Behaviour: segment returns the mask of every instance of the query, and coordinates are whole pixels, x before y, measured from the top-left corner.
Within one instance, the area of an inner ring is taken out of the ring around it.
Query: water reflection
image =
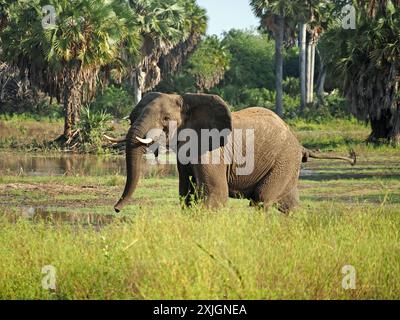
[[[26,154],[4,153],[0,155],[0,175],[54,176],[72,175],[91,176],[117,175],[125,175],[126,171],[125,158],[121,156],[106,156],[84,155],[49,155],[49,156]],[[175,155],[170,155],[167,160],[164,154],[164,158],[156,159],[149,157],[143,158],[142,169],[142,176],[146,178],[159,177],[177,176],[177,169]],[[314,175],[316,171],[309,169],[301,169],[301,177],[308,177]]]
[[[116,175],[116,174],[125,175],[126,171],[125,161],[124,157],[118,156],[71,155],[53,155],[45,156],[26,154],[0,153],[0,175],[17,175],[40,176],[84,175],[89,176],[93,176]],[[142,174],[144,177],[167,176],[177,176],[176,164],[163,164],[162,159],[157,161],[149,159],[150,160],[143,159]]]

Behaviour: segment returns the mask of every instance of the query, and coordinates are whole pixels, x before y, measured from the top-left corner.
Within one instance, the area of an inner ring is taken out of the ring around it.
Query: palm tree
[[[368,2],[356,0],[352,3],[357,7],[357,30],[343,30],[340,25],[328,32],[325,38],[326,51],[330,69],[336,76],[344,79],[343,91],[351,104],[353,113],[360,119],[371,123],[372,132],[368,140],[372,142],[386,141],[399,145],[400,141],[400,52],[400,0],[380,0]]]
[[[8,18],[8,9],[11,2],[12,1],[6,0],[0,0],[0,32],[6,25],[7,20]]]
[[[205,10],[197,5],[196,0],[183,0],[182,4],[184,8],[185,15],[185,19],[183,23],[184,32],[184,36],[179,42],[168,54],[161,56],[158,66],[160,66],[162,76],[173,74],[180,70],[191,54],[195,51],[207,29],[207,18]]]
[[[124,0],[77,0],[73,1],[63,0],[32,0],[14,3],[10,10],[9,24],[2,32],[4,55],[7,61],[18,67],[22,73],[27,74],[31,82],[50,95],[60,98],[63,102],[65,117],[64,132],[62,136],[63,141],[71,140],[73,130],[79,119],[79,113],[83,97],[94,90],[100,68],[110,63],[119,57],[119,49],[121,44],[131,43],[130,39],[138,36],[137,30],[128,25],[129,21],[135,21],[135,17]],[[45,30],[42,26],[42,9],[43,5],[53,5],[57,14],[56,24]]]
[[[336,0],[334,1],[325,1],[320,5],[314,6],[314,9],[317,13],[318,20],[316,25],[319,31],[316,38],[318,40],[317,45],[318,45],[317,49],[320,63],[319,72],[318,78],[316,82],[316,93],[318,100],[318,105],[325,104],[325,83],[328,71],[328,67],[327,66],[328,62],[327,57],[330,53],[326,52],[327,49],[325,43],[328,37],[324,37],[324,33],[328,31],[329,33],[329,29],[335,28],[342,23],[341,18],[343,7],[349,2],[346,0]],[[328,50],[334,50],[334,47],[332,47]]]
[[[301,96],[301,100],[300,111],[304,110],[307,103],[307,85],[306,81],[307,77],[306,73],[307,57],[306,45],[307,31],[307,26],[304,20],[302,20],[299,24],[299,37],[300,41],[299,45],[300,47],[300,51],[299,55],[300,55],[299,61],[300,65],[300,82]]]
[[[143,92],[153,89],[161,80],[163,74],[174,72],[183,64],[189,53],[193,51],[196,45],[200,40],[206,29],[206,20],[205,11],[197,6],[195,0],[130,0],[130,4],[133,9],[139,16],[141,34],[143,39],[141,50],[141,59],[136,63],[131,66],[130,81],[134,89],[136,103],[140,100]]]
[[[4,99],[6,86],[9,81],[10,77],[10,74],[12,74],[12,68],[9,66],[4,62],[0,60],[0,102]],[[0,0],[0,32],[5,28],[7,23],[8,17],[8,8],[9,10],[10,1],[8,0]],[[1,46],[2,40],[0,36],[0,57],[2,51]]]
[[[296,8],[296,19],[299,23],[300,53],[300,72],[301,94],[301,102],[300,111],[304,110],[306,104],[311,104],[314,100],[314,86],[315,66],[317,42],[324,30],[331,15],[331,7],[333,3],[332,1],[311,0],[297,0],[293,3]]]
[[[261,26],[269,31],[275,41],[276,80],[276,113],[281,116],[283,116],[283,50],[285,45],[290,46],[294,44],[296,38],[295,33],[295,25],[292,18],[296,9],[296,7],[293,2],[282,0],[275,0],[271,1],[265,0],[251,0],[250,3],[256,16],[260,18]]]

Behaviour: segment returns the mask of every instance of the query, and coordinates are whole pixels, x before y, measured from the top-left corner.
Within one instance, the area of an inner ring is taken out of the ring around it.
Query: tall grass
[[[245,208],[232,212],[227,209],[216,212],[201,212],[197,208],[185,212],[167,211],[160,206],[146,209],[134,216],[130,222],[116,222],[99,230],[63,224],[33,223],[22,220],[13,225],[3,219],[0,224],[0,298],[55,299],[286,299],[395,299],[400,297],[400,215],[392,209],[377,209],[357,210],[341,205],[324,206],[297,212],[288,218],[273,210],[269,215]],[[42,288],[41,283],[43,276],[41,270],[46,264],[56,267],[56,290],[52,292]],[[342,267],[352,265],[356,271],[356,290],[345,290],[342,286]]]
[[[182,212],[179,207],[177,178],[154,171],[145,179],[141,180],[131,205],[127,207],[122,217],[112,216],[109,224],[101,228],[81,223],[64,222],[53,219],[41,222],[21,219],[14,223],[9,222],[10,216],[26,215],[35,208],[63,214],[79,215],[83,217],[87,214],[109,217],[113,206],[123,188],[125,177],[112,172],[104,176],[75,174],[71,176],[33,176],[12,172],[0,176],[0,299],[273,299],[400,299],[400,237],[399,150],[388,146],[375,147],[361,144],[368,135],[369,129],[352,120],[332,120],[323,124],[298,121],[293,124],[302,143],[311,148],[320,148],[324,151],[346,152],[349,147],[354,147],[358,155],[358,164],[354,168],[342,163],[327,161],[311,161],[303,167],[310,172],[300,180],[301,205],[298,211],[286,217],[273,209],[267,214],[248,207],[248,200],[230,200],[226,208],[215,212],[204,211],[200,206]],[[26,139],[28,144],[34,139],[43,138],[43,132],[58,133],[62,122],[49,124],[30,122],[16,118],[11,121],[0,121],[0,144],[7,139],[15,139],[18,146]],[[42,267],[52,265],[56,270],[56,291],[42,289]],[[352,265],[356,272],[355,290],[344,290],[342,267]]]

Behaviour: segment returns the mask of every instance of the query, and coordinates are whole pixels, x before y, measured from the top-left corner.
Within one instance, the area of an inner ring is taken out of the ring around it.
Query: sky
[[[248,0],[196,0],[199,5],[207,10],[207,14],[209,18],[208,25],[208,30],[207,32],[209,35],[214,34],[221,35],[223,31],[228,31],[233,28],[240,29],[249,28],[258,26],[258,19],[253,14]]]

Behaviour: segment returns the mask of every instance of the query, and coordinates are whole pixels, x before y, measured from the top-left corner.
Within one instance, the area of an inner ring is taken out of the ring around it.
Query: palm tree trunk
[[[391,132],[391,127],[390,123],[392,119],[392,115],[390,111],[388,110],[383,110],[382,109],[381,114],[379,119],[375,117],[370,120],[372,131],[368,139],[369,142],[374,142],[372,143],[378,142],[381,140],[387,140],[387,142],[390,138]]]
[[[276,36],[275,43],[276,77],[276,112],[281,118],[283,115],[283,55],[284,29],[284,17],[282,13],[280,16],[277,16],[278,33]]]
[[[317,82],[317,93],[318,103],[319,105],[323,105],[325,102],[325,82],[327,74],[327,71],[324,62],[321,57],[320,64],[320,73]]]
[[[299,25],[300,31],[300,74],[301,96],[301,102],[300,111],[302,112],[305,108],[307,100],[307,94],[306,89],[307,91],[306,76],[306,42],[307,30],[307,26],[304,22]]]
[[[314,99],[314,86],[315,68],[315,64],[316,48],[316,44],[314,40],[312,40],[311,43],[311,58],[310,73],[309,98],[309,103],[313,103]]]
[[[311,46],[309,36],[307,36],[306,61],[306,104],[308,104],[310,100],[309,95],[310,89],[309,91],[310,85],[310,78],[311,72],[310,68],[311,64]]]
[[[394,111],[395,115],[391,110],[382,110],[381,113],[380,119],[373,118],[370,120],[371,124],[372,132],[368,138],[368,142],[377,143],[382,141],[389,142],[395,145],[400,145],[400,111]]]
[[[306,93],[307,91],[306,103],[308,104],[313,102],[313,88],[314,84],[315,56],[315,44],[312,38],[312,34],[309,34],[309,38],[307,44],[307,73],[306,78],[307,82],[307,86]]]
[[[73,130],[79,120],[79,114],[81,105],[82,87],[83,84],[80,78],[80,69],[79,65],[74,67],[66,68],[64,75],[63,103],[64,105],[64,139],[68,140],[71,136]]]
[[[138,71],[136,71],[135,73],[134,71],[132,82],[133,82],[134,98],[134,102],[135,106],[139,103],[142,98],[142,94],[141,87],[139,82]]]
[[[131,85],[133,86],[134,102],[134,106],[135,106],[141,101],[143,94],[143,90],[145,77],[142,74],[140,67],[137,67],[136,71],[133,72],[131,76]]]
[[[391,135],[391,139],[390,137],[392,143],[397,146],[400,146],[400,109],[398,109],[396,113],[398,114],[395,117],[394,123]]]

